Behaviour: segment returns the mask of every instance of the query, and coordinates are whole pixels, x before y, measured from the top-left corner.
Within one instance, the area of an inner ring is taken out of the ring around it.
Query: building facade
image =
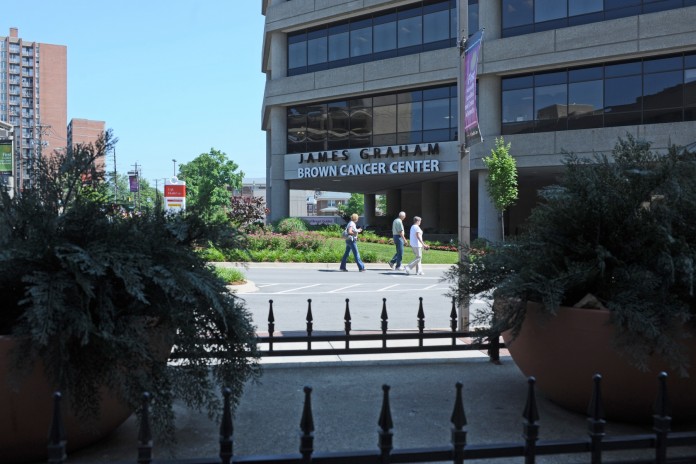
[[[4,121],[14,126],[15,171],[13,175],[14,184],[20,190],[31,186],[34,161],[42,155],[67,148],[67,50],[65,46],[26,41],[19,37],[18,29],[10,27],[9,36],[0,38],[0,121]]]
[[[696,0],[325,0],[262,0],[262,11],[266,18],[262,67],[267,76],[261,125],[267,133],[267,158],[268,195],[272,219],[288,215],[289,189],[327,190],[365,193],[366,211],[374,211],[375,194],[387,195],[387,220],[402,210],[423,217],[425,232],[456,233],[463,242],[475,237],[500,239],[500,219],[485,191],[487,173],[482,160],[494,146],[496,137],[504,136],[518,165],[520,200],[506,212],[506,234],[518,231],[537,200],[537,189],[554,182],[563,169],[564,151],[585,155],[611,151],[618,138],[629,134],[651,141],[656,150],[665,150],[670,144],[687,145],[696,141]],[[457,41],[481,28],[485,29],[478,79],[478,112],[483,142],[463,150],[458,133],[460,106],[458,83],[461,58]],[[378,219],[367,213],[367,224]]]
[[[87,145],[96,143],[100,136],[105,130],[105,122],[85,119],[72,118],[67,127],[67,147],[72,148],[77,144]],[[99,156],[95,162],[97,171],[104,173],[106,168],[106,161],[104,156]]]

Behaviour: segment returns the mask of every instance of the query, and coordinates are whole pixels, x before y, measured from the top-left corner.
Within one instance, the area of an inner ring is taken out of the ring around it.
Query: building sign
[[[297,178],[337,177],[402,174],[409,173],[440,172],[440,161],[431,157],[440,154],[439,145],[436,143],[424,145],[406,145],[394,147],[378,147],[355,150],[325,151],[313,153],[300,153],[297,171]],[[349,160],[359,159],[358,163],[348,163]]]
[[[186,209],[186,185],[185,181],[180,181],[175,177],[173,177],[165,182],[164,191],[165,204],[164,205],[166,211],[171,212],[180,212]]]
[[[480,50],[483,37],[483,30],[479,30],[466,41],[466,47],[464,51],[463,64],[464,69],[462,75],[464,91],[459,93],[465,100],[459,104],[463,105],[464,111],[464,125],[465,145],[468,147],[482,141],[477,113],[476,94],[476,88],[478,64],[480,55]]]
[[[132,192],[139,192],[139,185],[138,176],[136,175],[129,175],[129,191]]]
[[[12,140],[2,140],[0,143],[0,174],[7,175],[12,175]]]

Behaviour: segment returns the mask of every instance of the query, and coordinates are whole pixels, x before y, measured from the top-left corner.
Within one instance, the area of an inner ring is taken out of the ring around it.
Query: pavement
[[[298,453],[300,428],[305,386],[313,387],[312,403],[315,432],[315,451],[376,450],[383,384],[390,384],[390,401],[393,423],[394,447],[398,449],[449,445],[451,434],[450,418],[455,400],[455,383],[463,383],[463,399],[467,422],[467,442],[471,444],[522,443],[522,417],[529,383],[504,350],[500,364],[491,363],[483,351],[456,352],[349,356],[266,358],[261,360],[262,374],[259,379],[248,383],[234,416],[234,456]],[[154,442],[155,459],[186,459],[218,456],[219,425],[205,415],[176,404],[176,444],[164,446]],[[121,462],[137,462],[137,422],[132,416],[106,440],[68,455],[67,464]],[[562,409],[538,394],[540,440],[576,439],[588,436],[586,416]],[[650,432],[650,426],[608,423],[606,428],[607,436]],[[538,458],[538,463],[565,463],[588,462],[588,455]],[[489,461],[466,461],[492,463],[521,463],[523,458],[506,458]],[[621,454],[622,459],[646,456],[645,452],[634,451]]]

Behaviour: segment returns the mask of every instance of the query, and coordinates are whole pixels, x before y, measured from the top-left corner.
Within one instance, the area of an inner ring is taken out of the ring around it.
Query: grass
[[[236,284],[242,284],[246,282],[246,278],[244,274],[240,270],[236,269],[217,267],[215,267],[215,273],[229,285]]]
[[[358,242],[358,248],[362,259],[363,255],[374,254],[374,260],[368,262],[389,262],[395,253],[395,246],[374,243]],[[459,257],[457,252],[442,251],[436,250],[428,250],[423,252],[423,258],[422,263],[427,264],[455,264]],[[345,242],[341,239],[330,239],[331,247],[336,247],[340,250],[341,256],[345,248]],[[414,256],[410,246],[405,246],[404,251],[403,262],[407,263],[413,260]]]

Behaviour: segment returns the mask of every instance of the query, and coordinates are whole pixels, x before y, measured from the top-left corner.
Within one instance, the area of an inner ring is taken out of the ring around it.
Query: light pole
[[[172,159],[173,164],[173,168],[174,172],[173,171],[173,176],[176,177],[176,161],[177,163],[176,159]]]

